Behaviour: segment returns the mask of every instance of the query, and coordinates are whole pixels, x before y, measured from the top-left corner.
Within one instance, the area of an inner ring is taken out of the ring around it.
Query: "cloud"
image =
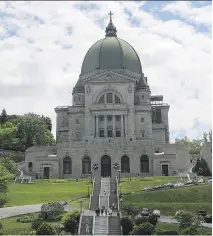
[[[191,22],[197,24],[204,24],[210,27],[212,24],[212,6],[210,5],[199,7],[193,7],[193,5],[191,1],[176,1],[168,4],[161,10],[164,11],[168,11],[176,15],[178,15],[183,19],[189,22]]]
[[[55,133],[56,118],[54,107],[61,105],[72,105],[72,89],[78,79],[85,54],[91,46],[105,35],[105,28],[109,20],[108,11],[114,12],[113,21],[118,31],[118,37],[122,38],[131,44],[139,54],[144,74],[148,77],[148,81],[153,94],[164,94],[164,102],[170,103],[170,132],[173,141],[176,136],[199,137],[203,132],[211,128],[211,77],[212,73],[211,64],[211,46],[212,42],[210,36],[200,31],[194,26],[189,24],[189,20],[195,24],[202,24],[208,28],[212,25],[209,16],[210,6],[197,7],[187,2],[170,3],[156,6],[149,5],[151,9],[148,13],[143,7],[146,2],[68,2],[53,2],[37,1],[15,2],[0,2],[0,109],[6,108],[9,114],[22,114],[28,112],[34,112],[50,116],[53,123],[53,132]],[[168,11],[181,16],[181,18],[171,17],[166,20],[157,15],[157,11]]]

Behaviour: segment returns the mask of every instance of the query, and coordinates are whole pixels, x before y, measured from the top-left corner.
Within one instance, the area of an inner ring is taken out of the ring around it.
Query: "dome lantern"
[[[117,31],[116,28],[112,22],[112,17],[113,13],[110,11],[111,12],[107,15],[110,15],[110,21],[107,27],[106,28],[105,33],[107,34],[104,36],[109,37],[117,37],[117,33],[116,35]]]

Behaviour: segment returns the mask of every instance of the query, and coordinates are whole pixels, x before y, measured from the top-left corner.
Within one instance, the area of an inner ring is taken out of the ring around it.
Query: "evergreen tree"
[[[7,121],[8,116],[6,111],[7,110],[3,109],[0,117],[0,123],[3,124]]]

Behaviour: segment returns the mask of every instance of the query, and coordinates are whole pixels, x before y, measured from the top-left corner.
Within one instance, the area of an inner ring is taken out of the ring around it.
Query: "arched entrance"
[[[111,158],[109,156],[105,155],[101,158],[101,176],[104,177],[111,177]]]

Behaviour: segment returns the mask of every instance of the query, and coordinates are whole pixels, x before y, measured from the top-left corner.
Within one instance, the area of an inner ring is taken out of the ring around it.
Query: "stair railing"
[[[94,214],[93,219],[93,224],[92,231],[92,235],[94,235],[95,229],[95,219],[96,219]]]
[[[82,222],[83,212],[80,214],[80,217],[78,229],[78,235],[80,235],[81,227]]]
[[[109,235],[109,216],[105,216],[107,217],[107,235]]]
[[[120,206],[119,193],[119,187],[118,182],[118,178],[116,175],[116,181],[117,195],[117,206],[119,212],[120,210]]]

